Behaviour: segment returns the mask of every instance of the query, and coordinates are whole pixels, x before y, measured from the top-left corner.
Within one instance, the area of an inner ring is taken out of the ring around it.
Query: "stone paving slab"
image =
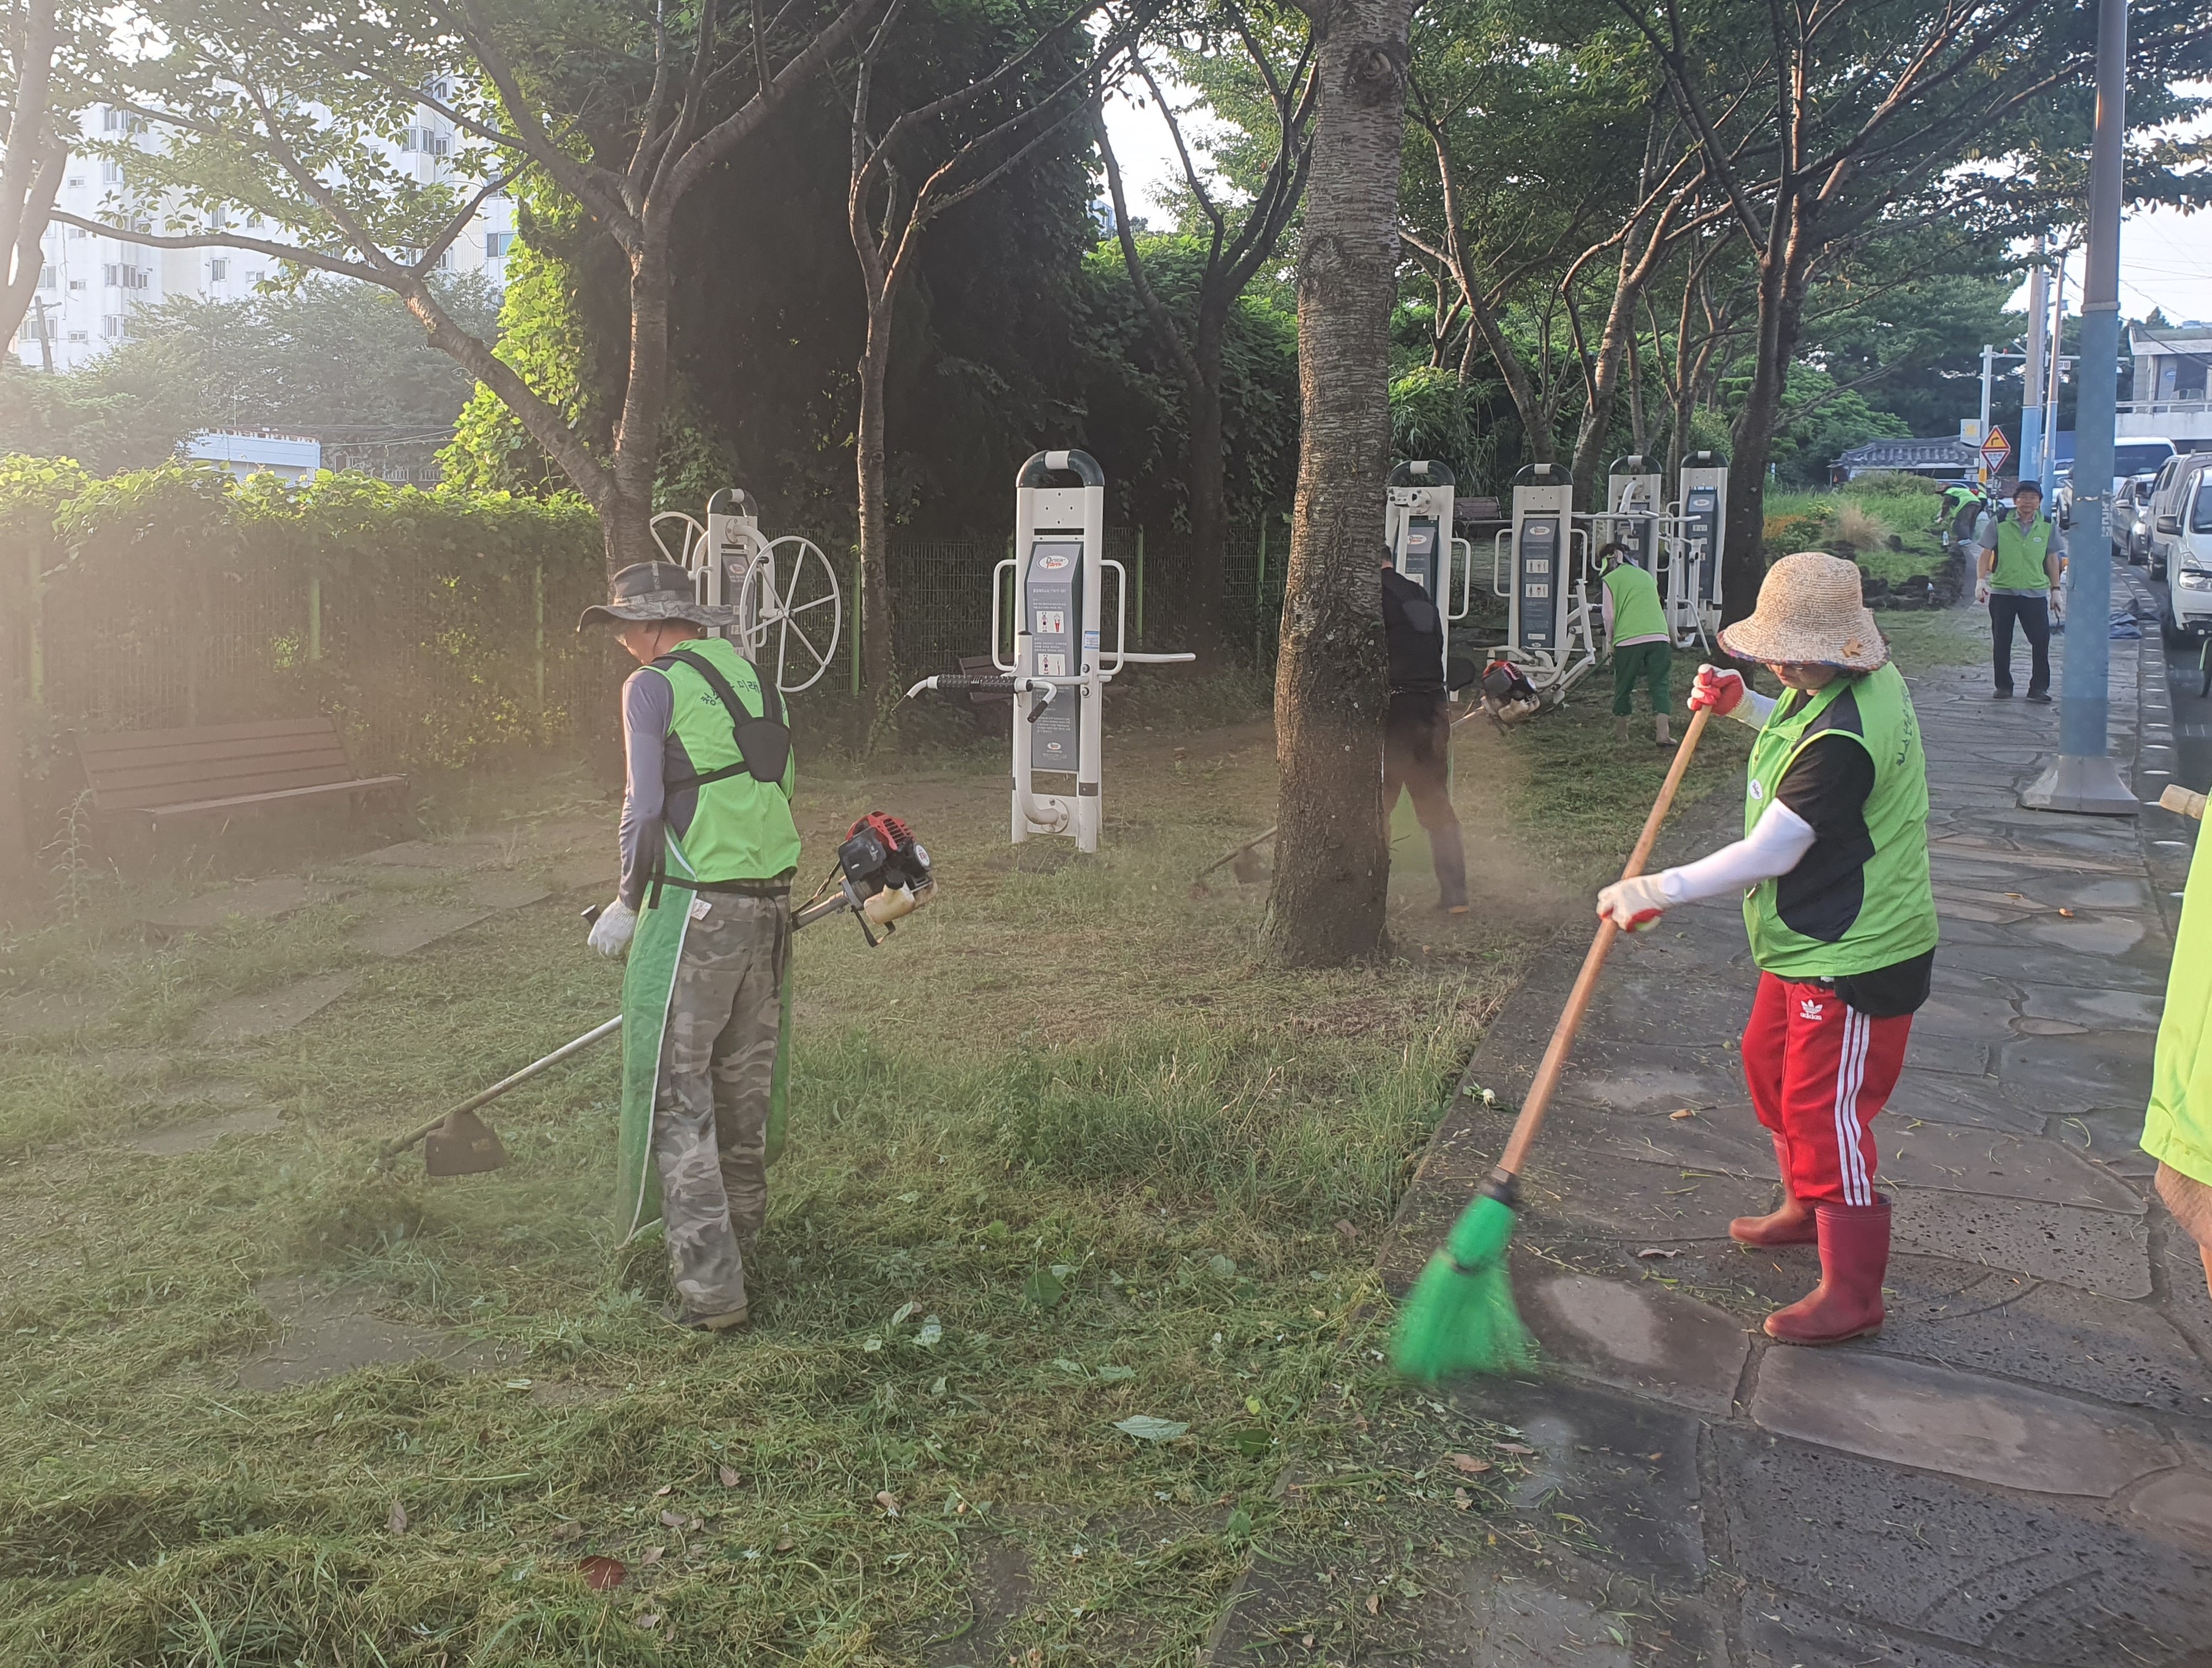
[[[119,1006],[119,998],[99,992],[31,990],[0,1002],[0,1042],[64,1035],[107,1023]]]
[[[2138,1192],[2054,1142],[2008,1131],[1925,1122],[1903,1130],[1886,1131],[1876,1122],[1880,1176],[1895,1185],[2099,1209],[2132,1217],[2145,1215],[2146,1204]]]
[[[273,1107],[255,1107],[234,1112],[217,1117],[141,1136],[126,1143],[133,1152],[153,1156],[170,1157],[204,1149],[233,1135],[271,1135],[282,1129],[282,1118]]]
[[[1778,1349],[1764,1354],[1747,1411],[1760,1428],[1839,1452],[2024,1492],[2109,1498],[2143,1477],[2178,1465],[2179,1457],[2149,1421],[1946,1368],[1856,1351]]]
[[[212,1044],[243,1041],[288,1031],[342,996],[355,982],[356,975],[347,971],[310,977],[269,992],[234,998],[216,1004],[202,1016],[193,1032],[198,1040]]]
[[[349,940],[354,949],[387,958],[405,956],[487,919],[493,912],[488,907],[423,907],[404,908],[372,919],[355,931]]]
[[[471,879],[463,889],[462,895],[471,906],[485,910],[501,911],[526,907],[552,895],[551,889],[527,875],[510,872],[486,875]]]
[[[1893,1236],[1898,1248],[2060,1282],[2123,1301],[2148,1296],[2153,1289],[2146,1220],[2099,1210],[2082,1210],[1907,1187],[1895,1192]]]
[[[1549,1356],[1577,1376],[1647,1393],[1674,1404],[1726,1416],[1730,1410],[1750,1343],[1742,1319],[1650,1283],[1637,1285],[1531,1267],[1516,1273],[1524,1319]]]
[[[157,933],[166,935],[211,930],[230,920],[262,921],[275,919],[338,895],[337,889],[290,876],[277,876],[252,881],[201,895],[182,903],[158,910],[141,918],[143,925]]]
[[[240,1386],[249,1391],[274,1392],[314,1383],[368,1367],[435,1360],[461,1370],[489,1370],[500,1364],[500,1353],[490,1346],[442,1331],[391,1320],[374,1313],[376,1294],[367,1287],[346,1286],[326,1293],[306,1279],[289,1278],[264,1283],[254,1293],[286,1330],[279,1340],[248,1356],[237,1374]]]
[[[497,842],[487,836],[476,836],[440,840],[414,840],[377,849],[351,859],[354,864],[379,867],[458,872],[484,866],[498,859]]]

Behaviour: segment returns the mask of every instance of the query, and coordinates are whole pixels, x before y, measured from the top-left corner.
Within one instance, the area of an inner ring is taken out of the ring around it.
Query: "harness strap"
[[[784,762],[787,762],[789,748],[788,720],[780,692],[770,680],[759,680],[764,709],[760,719],[750,718],[729,681],[706,658],[678,647],[659,658],[654,665],[678,660],[701,676],[722,703],[732,723],[732,739],[740,756],[736,763],[708,772],[695,773],[665,783],[665,791],[672,794],[749,773],[771,786],[780,782],[783,772],[781,763],[772,774],[763,775],[747,758],[743,731],[749,726],[772,727],[782,731]]]

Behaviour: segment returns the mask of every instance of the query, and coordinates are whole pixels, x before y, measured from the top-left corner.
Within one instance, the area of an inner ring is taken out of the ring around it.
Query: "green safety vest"
[[[1808,698],[1795,691],[1777,704],[1754,743],[1748,769],[1745,822],[1747,837],[1767,809],[1776,788],[1805,748],[1823,735],[1847,736],[1867,750],[1874,763],[1876,780],[1863,812],[1867,838],[1863,864],[1826,877],[1804,860],[1792,874],[1762,882],[1746,895],[1744,913],[1754,962],[1762,969],[1791,980],[1825,980],[1875,972],[1932,950],[1938,938],[1926,829],[1929,805],[1924,755],[1914,711],[1902,675],[1891,664],[1869,674],[1840,677]]]
[[[1992,589],[2014,591],[2048,591],[2049,579],[2045,566],[2051,536],[2051,522],[2039,514],[2029,528],[2022,529],[2014,515],[2007,514],[1996,526],[1996,557],[1990,583]]]
[[[787,876],[796,869],[801,845],[788,803],[795,779],[795,761],[787,758],[778,781],[761,782],[747,771],[734,725],[769,716],[769,706],[756,669],[726,639],[708,638],[687,642],[651,667],[668,679],[674,694],[671,732],[683,743],[697,779],[696,814],[680,841],[671,826],[662,870],[672,883],[767,881]],[[681,657],[696,656],[718,671],[744,710],[732,716],[707,677]]]
[[[1640,638],[1668,637],[1670,633],[1654,578],[1647,570],[1631,561],[1620,561],[1607,570],[1601,581],[1613,599],[1613,615],[1611,640],[1616,644]]]
[[[2191,866],[2157,1038],[2152,1086],[2141,1143],[2145,1152],[2198,1182],[2212,1185],[2212,844],[2200,830]]]

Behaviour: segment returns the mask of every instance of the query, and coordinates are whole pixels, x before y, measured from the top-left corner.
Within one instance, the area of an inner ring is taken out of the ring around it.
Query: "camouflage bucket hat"
[[[643,622],[680,620],[710,628],[733,625],[738,613],[732,607],[705,605],[698,602],[691,575],[686,568],[667,561],[649,561],[626,566],[612,577],[609,602],[586,609],[579,619],[578,632],[594,621]]]

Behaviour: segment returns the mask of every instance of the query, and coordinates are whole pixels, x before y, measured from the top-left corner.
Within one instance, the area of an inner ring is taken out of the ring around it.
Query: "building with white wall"
[[[2116,411],[2118,438],[2170,438],[2182,452],[2212,449],[2212,397],[2208,397],[2208,369],[2212,369],[2212,325],[2192,320],[2178,325],[2130,325],[2129,345],[2133,361],[2132,397],[2120,402]]]
[[[46,233],[40,286],[12,347],[19,360],[33,369],[73,370],[131,334],[133,314],[180,295],[214,302],[247,299],[276,264],[264,252],[219,248],[161,251],[55,223]],[[514,203],[504,196],[489,199],[441,262],[443,270],[501,283],[515,221]],[[88,220],[128,209],[129,164],[82,155],[72,160],[56,206]],[[422,182],[438,179],[453,143],[450,124],[423,111],[393,156]],[[108,139],[126,134],[149,149],[162,141],[142,119],[112,109],[96,106],[84,114],[81,129],[88,138]],[[291,234],[242,209],[233,209],[215,221],[274,242],[292,242]]]

